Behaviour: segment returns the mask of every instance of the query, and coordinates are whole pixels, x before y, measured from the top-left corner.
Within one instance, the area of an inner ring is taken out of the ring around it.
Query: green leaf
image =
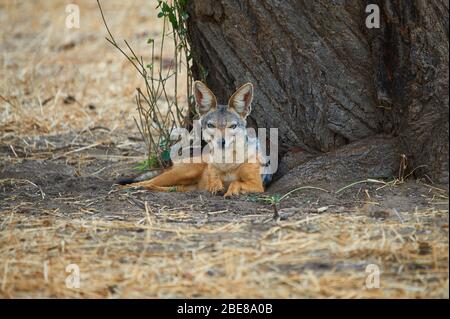
[[[149,169],[158,167],[159,166],[158,159],[155,155],[152,155],[151,157],[141,162],[137,163],[136,167],[135,167],[137,170],[144,171]]]
[[[150,38],[147,40],[147,44],[149,44],[154,43],[154,39]]]
[[[178,29],[178,22],[174,13],[172,12],[170,12],[168,16],[169,17],[169,21],[170,21],[174,30]]]
[[[164,13],[163,12],[159,12],[157,16],[159,18],[160,18],[164,17]]]
[[[163,12],[167,13],[172,12],[172,8],[166,3],[168,2],[163,2],[162,8],[162,12]]]

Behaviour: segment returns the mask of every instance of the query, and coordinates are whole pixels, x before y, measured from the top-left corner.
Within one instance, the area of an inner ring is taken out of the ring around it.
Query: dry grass
[[[371,211],[367,208],[378,200],[374,191],[360,188],[362,194],[368,194],[362,203],[353,203],[338,211],[331,208],[319,214],[316,208],[325,205],[317,199],[315,210],[302,210],[283,221],[273,221],[271,208],[260,204],[244,214],[237,214],[231,204],[216,210],[208,205],[206,211],[183,202],[184,196],[170,207],[159,203],[156,197],[145,197],[140,206],[132,205],[144,192],[128,193],[110,188],[110,180],[144,153],[135,151],[142,142],[131,142],[126,136],[140,136],[132,120],[137,114],[134,102],[135,88],[142,85],[134,70],[103,38],[106,34],[95,1],[77,1],[81,9],[81,30],[71,31],[64,27],[66,1],[18,1],[0,0],[0,75],[0,159],[0,298],[52,297],[123,298],[161,297],[336,298],[448,298],[448,190],[425,185],[426,192],[422,194],[427,208],[391,212]],[[102,3],[111,29],[117,38],[127,39],[140,54],[147,56],[146,38],[158,36],[160,24],[147,1],[108,1]],[[41,161],[65,168],[70,167],[81,181],[64,193],[26,173],[24,164]],[[381,269],[380,289],[365,288],[367,264],[377,264]],[[78,264],[81,276],[81,288],[66,288],[66,268],[70,264]],[[47,136],[67,133],[72,137],[61,145]],[[17,169],[16,177],[1,177],[2,168]],[[98,179],[101,188],[94,193],[86,188]],[[389,185],[383,191],[397,188],[403,185]],[[104,128],[105,133],[100,134],[93,128]],[[29,142],[43,136],[43,142]],[[219,197],[214,203],[223,204]]]
[[[142,80],[130,64],[105,39],[107,34],[95,1],[77,1],[80,7],[80,29],[67,29],[65,25],[67,1],[23,1],[1,0],[0,22],[1,38],[0,75],[1,114],[0,131],[10,131],[10,135],[28,136],[32,134],[45,134],[87,129],[91,127],[104,126],[112,130],[123,129],[137,132],[133,119],[137,114],[134,96],[137,87],[144,88]],[[104,1],[103,6],[111,30],[118,40],[126,39],[138,54],[148,59],[150,50],[147,39],[152,36],[158,45],[159,33],[162,27],[161,19],[156,19],[154,5],[143,0],[124,3],[123,1]],[[167,55],[160,56],[166,66],[170,66],[171,56],[170,40],[167,42]],[[185,92],[186,88],[180,87],[179,92]],[[180,81],[183,86],[185,81]]]
[[[139,298],[143,297],[290,298],[296,297],[387,298],[448,297],[448,242],[444,234],[449,228],[439,228],[430,221],[437,216],[445,216],[447,212],[433,211],[420,211],[406,214],[403,221],[378,222],[369,216],[348,214],[310,215],[296,221],[274,223],[261,216],[255,220],[261,224],[268,223],[266,231],[249,233],[249,224],[256,219],[248,215],[235,222],[215,224],[206,223],[200,227],[187,222],[192,216],[182,211],[155,211],[149,208],[144,212],[128,216],[122,221],[93,218],[82,212],[68,218],[56,210],[39,216],[4,211],[0,213],[1,296],[6,297],[40,297]],[[380,289],[365,289],[366,264],[376,264],[382,269]],[[79,289],[70,289],[65,286],[66,266],[74,262],[80,267],[81,281]]]

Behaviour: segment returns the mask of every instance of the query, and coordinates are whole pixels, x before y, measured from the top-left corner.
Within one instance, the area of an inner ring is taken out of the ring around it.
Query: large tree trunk
[[[328,152],[334,153],[337,149],[364,139],[365,143],[379,145],[379,136],[389,140],[385,143],[398,155],[398,162],[389,167],[392,174],[397,170],[402,152],[407,156],[410,169],[421,167],[415,171],[435,181],[448,182],[448,2],[444,0],[366,1],[354,0],[342,1],[320,0],[316,1],[298,0],[190,0],[188,10],[190,15],[189,34],[195,59],[194,73],[199,77],[206,72],[206,81],[222,102],[226,102],[231,92],[242,83],[252,81],[256,86],[255,100],[249,124],[255,127],[279,128],[280,155],[298,148],[313,154]],[[380,28],[368,29],[365,24],[366,17],[365,8],[370,3],[378,3],[381,13]],[[372,161],[386,175],[386,161]],[[380,156],[380,152],[373,152],[374,156]]]

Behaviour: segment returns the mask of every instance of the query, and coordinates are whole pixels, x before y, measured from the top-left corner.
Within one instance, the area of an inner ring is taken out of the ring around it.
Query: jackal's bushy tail
[[[142,174],[136,177],[132,178],[123,178],[116,181],[115,183],[119,185],[125,185],[140,182],[147,180],[149,180],[161,174],[163,170],[161,169],[156,169],[158,170],[153,170]]]

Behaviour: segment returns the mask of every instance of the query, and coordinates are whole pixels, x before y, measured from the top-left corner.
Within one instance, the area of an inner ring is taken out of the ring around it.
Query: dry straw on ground
[[[421,211],[405,214],[403,220],[380,222],[373,218],[352,213],[338,214],[309,214],[298,220],[274,223],[264,215],[243,217],[236,221],[220,223],[205,223],[199,226],[190,222],[192,214],[177,210],[154,210],[148,208],[138,214],[116,214],[124,220],[114,220],[115,216],[101,216],[97,218],[85,210],[67,217],[57,209],[30,216],[25,213],[1,212],[0,254],[2,258],[1,294],[5,297],[89,297],[93,298],[116,297],[256,297],[260,298],[325,297],[359,298],[364,297],[411,298],[422,297],[445,297],[448,283],[448,244],[443,233],[449,229],[436,228],[432,221],[437,216],[444,218],[447,212],[433,211]],[[365,289],[367,264],[382,265],[380,289]],[[75,263],[80,267],[81,280],[79,289],[68,289],[65,284],[67,265]],[[263,230],[253,232],[249,224],[259,222]]]
[[[131,67],[103,38],[106,34],[95,1],[78,1],[81,9],[81,29],[70,31],[64,28],[65,1],[18,1],[0,0],[1,57],[0,115],[0,298],[54,297],[121,298],[145,297],[354,298],[448,298],[448,189],[413,181],[393,183],[384,186],[359,183],[346,188],[328,185],[327,189],[340,190],[336,195],[309,189],[297,192],[280,204],[281,220],[274,220],[272,208],[249,197],[227,201],[204,193],[182,194],[155,194],[140,190],[120,190],[110,186],[113,179],[133,168],[133,163],[144,158],[143,146],[133,120],[136,115],[134,100],[135,88],[142,85]],[[158,36],[160,22],[147,1],[106,1],[102,4],[115,37],[127,39],[140,54],[146,56],[146,38]],[[380,288],[368,289],[366,266],[376,264],[381,271]],[[66,266],[76,264],[80,270],[80,288],[68,288]]]

